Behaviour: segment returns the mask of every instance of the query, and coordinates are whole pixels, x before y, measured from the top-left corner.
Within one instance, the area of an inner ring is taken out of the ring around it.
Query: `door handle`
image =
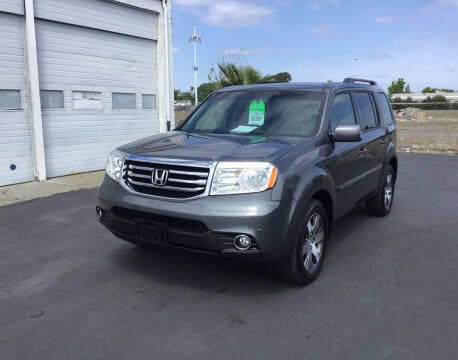
[[[365,152],[367,151],[367,148],[363,147],[365,148],[361,148],[358,153],[359,156],[362,157],[363,157]]]

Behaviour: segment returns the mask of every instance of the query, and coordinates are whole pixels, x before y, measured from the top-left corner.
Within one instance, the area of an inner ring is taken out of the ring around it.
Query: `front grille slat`
[[[128,167],[130,169],[144,170],[151,171],[154,169],[151,167],[138,166],[129,164]]]
[[[175,199],[183,199],[192,198],[204,194],[208,184],[208,180],[210,172],[210,168],[206,166],[202,166],[195,164],[184,164],[174,162],[166,163],[161,158],[159,162],[126,159],[124,164],[123,179],[123,183],[129,187],[133,191],[144,194]],[[168,177],[166,183],[160,185],[153,183],[153,175],[156,170],[164,170],[168,171]]]
[[[128,177],[129,183],[136,185],[148,187],[163,189],[167,190],[171,190],[189,192],[195,192],[200,191],[205,189],[204,187],[190,188],[183,188],[171,186],[163,185],[165,186],[157,186],[157,185],[140,182],[135,181]]]
[[[152,176],[150,175],[136,174],[131,171],[128,171],[127,174],[129,177],[143,178],[151,180]]]
[[[206,179],[198,180],[189,180],[185,179],[171,178],[169,177],[168,181],[171,182],[175,182],[189,184],[202,185],[206,185],[207,180]]]
[[[185,171],[173,170],[168,171],[172,174],[176,174],[187,175],[203,177],[207,178],[208,177],[208,173],[203,172]]]

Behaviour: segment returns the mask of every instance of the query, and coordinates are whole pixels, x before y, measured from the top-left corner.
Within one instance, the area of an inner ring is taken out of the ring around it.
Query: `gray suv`
[[[138,245],[153,244],[252,259],[278,260],[286,276],[298,284],[308,284],[319,275],[333,221],[364,201],[370,213],[380,216],[388,215],[392,206],[398,163],[396,152],[396,126],[390,104],[384,92],[374,81],[348,78],[341,83],[276,83],[229,87],[214,92],[174,131],[149,137],[120,147],[109,155],[104,181],[98,191],[97,219],[117,237]]]

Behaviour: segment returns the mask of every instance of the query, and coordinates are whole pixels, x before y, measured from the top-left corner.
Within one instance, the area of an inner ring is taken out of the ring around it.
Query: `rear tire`
[[[308,205],[303,219],[300,225],[301,229],[296,239],[290,256],[284,263],[283,268],[283,276],[288,280],[299,285],[306,285],[312,282],[319,276],[325,255],[327,239],[329,232],[329,227],[327,213],[324,207],[320,201],[313,199]]]
[[[366,203],[366,207],[369,213],[378,216],[386,216],[390,213],[392,206],[394,198],[395,182],[395,174],[392,166],[387,164],[384,174],[384,179],[380,188],[378,192],[374,197],[367,200]]]

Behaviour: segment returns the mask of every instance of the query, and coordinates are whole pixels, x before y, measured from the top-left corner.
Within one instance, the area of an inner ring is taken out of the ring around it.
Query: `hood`
[[[162,158],[181,159],[200,161],[224,161],[263,160],[272,161],[276,158],[281,156],[295,147],[304,142],[304,138],[290,137],[270,137],[238,135],[204,134],[188,133],[176,131],[167,133],[155,135],[123,146],[118,149],[132,154]]]

